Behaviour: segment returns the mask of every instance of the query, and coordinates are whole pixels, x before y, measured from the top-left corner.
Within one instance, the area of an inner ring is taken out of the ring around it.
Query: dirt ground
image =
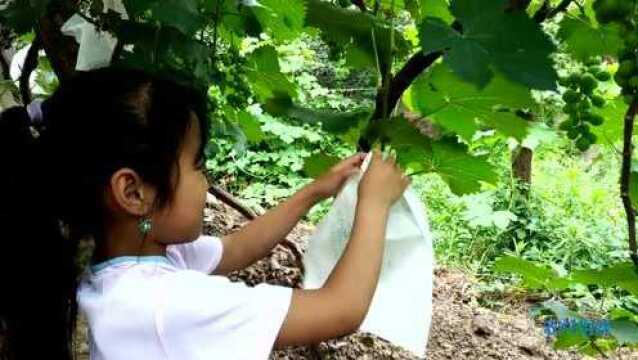
[[[584,357],[571,352],[554,351],[544,337],[542,328],[530,319],[524,307],[514,305],[507,315],[481,307],[477,302],[477,294],[473,289],[474,280],[462,271],[437,267],[435,274],[435,284],[433,296],[433,316],[427,350],[427,360],[460,359],[580,359]],[[271,355],[270,360],[363,359],[401,359],[414,360],[421,359],[408,351],[392,344],[381,338],[368,333],[359,332],[352,335],[334,339],[313,346],[293,347],[275,351]],[[296,264],[294,252],[279,244],[267,258],[261,260],[246,269],[232,273],[228,277],[233,281],[242,281],[251,286],[264,282],[291,287],[300,287],[303,274]],[[219,202],[213,202],[206,211],[205,232],[217,235],[231,232],[242,226],[246,222],[238,213]],[[287,236],[301,254],[306,249],[308,235],[312,232],[313,226],[301,223]],[[86,343],[86,320],[80,317],[77,335],[79,360],[88,360],[88,347]],[[638,354],[616,354],[614,359],[638,359]]]

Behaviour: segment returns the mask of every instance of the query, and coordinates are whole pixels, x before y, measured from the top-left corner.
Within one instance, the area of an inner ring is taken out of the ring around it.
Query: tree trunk
[[[520,183],[527,186],[523,187],[528,189],[531,184],[532,178],[532,169],[533,151],[527,147],[519,146],[512,152],[512,176]]]

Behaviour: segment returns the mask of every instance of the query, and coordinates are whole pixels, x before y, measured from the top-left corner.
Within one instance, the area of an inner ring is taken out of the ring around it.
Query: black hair
[[[171,204],[179,175],[179,153],[194,113],[200,126],[201,142],[197,161],[202,161],[209,134],[206,92],[188,85],[140,70],[110,68],[77,73],[60,85],[53,94],[42,103],[43,121],[41,126],[34,128],[25,107],[12,107],[0,113],[0,359],[74,359],[75,355],[73,339],[77,313],[76,290],[84,266],[78,261],[78,244],[88,238],[98,241],[104,235],[105,190],[113,173],[124,166],[134,169],[144,181],[158,188],[156,207],[161,208]]]

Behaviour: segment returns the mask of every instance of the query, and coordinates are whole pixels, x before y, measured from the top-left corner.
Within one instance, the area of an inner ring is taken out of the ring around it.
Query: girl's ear
[[[147,215],[154,201],[155,193],[151,187],[142,181],[141,177],[133,170],[129,168],[121,168],[111,176],[107,203],[116,211],[122,211],[131,215],[138,216]]]

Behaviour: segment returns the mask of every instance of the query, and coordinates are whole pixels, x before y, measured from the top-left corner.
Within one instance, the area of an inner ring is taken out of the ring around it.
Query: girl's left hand
[[[358,153],[339,162],[318,178],[312,183],[314,190],[320,199],[325,199],[336,195],[339,191],[347,178],[356,173],[360,170],[360,167],[366,155],[365,153]]]

